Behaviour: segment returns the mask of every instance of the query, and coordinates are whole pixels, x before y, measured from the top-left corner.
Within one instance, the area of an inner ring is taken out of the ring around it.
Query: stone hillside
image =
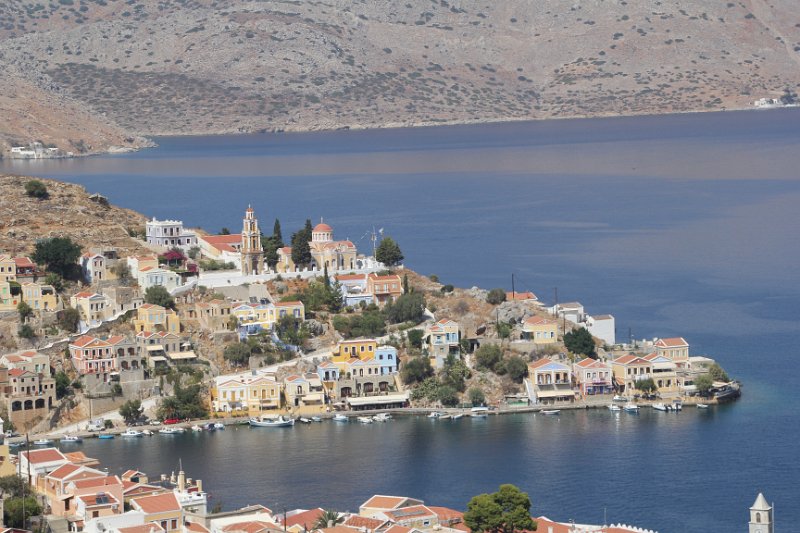
[[[47,185],[49,198],[41,200],[29,197],[25,194],[24,185],[31,178],[11,176],[0,176],[0,244],[0,252],[23,256],[32,252],[37,239],[58,236],[68,236],[85,248],[97,246],[110,246],[118,248],[121,256],[146,251],[141,242],[129,237],[128,229],[143,229],[146,221],[145,216],[130,210],[98,203],[89,199],[89,194],[82,186],[50,180],[39,179]]]
[[[755,98],[780,95],[787,88],[796,91],[800,82],[800,13],[795,0],[742,0],[714,2],[703,0],[635,2],[625,0],[480,2],[460,0],[141,0],[134,2],[119,0],[7,0],[0,3],[0,61],[25,74],[27,82],[74,101],[131,132],[142,134],[189,134],[356,127],[705,110],[746,107]]]

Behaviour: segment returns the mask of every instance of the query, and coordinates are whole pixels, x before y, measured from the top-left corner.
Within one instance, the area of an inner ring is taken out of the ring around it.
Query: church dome
[[[332,232],[333,230],[329,225],[323,222],[318,223],[313,229],[313,232]]]

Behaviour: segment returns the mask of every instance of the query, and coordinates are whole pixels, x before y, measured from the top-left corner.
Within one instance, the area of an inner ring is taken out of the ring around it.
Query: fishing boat
[[[551,409],[549,410],[543,410],[542,409],[541,414],[551,416],[559,415],[561,410],[557,409]]]
[[[608,408],[611,412],[619,412],[623,409],[621,407],[613,403],[609,405]]]
[[[61,437],[60,442],[63,443],[78,443],[82,442],[82,438],[74,435],[68,435],[68,434]]]
[[[33,442],[34,447],[35,446],[49,446],[53,444],[53,440],[49,439],[46,439],[42,438],[44,439],[39,439]]]
[[[312,422],[322,422],[322,418],[317,416],[312,416],[311,419]]]
[[[660,402],[658,403],[654,403],[652,406],[653,409],[660,411],[666,412],[668,409],[666,405]]]
[[[701,403],[699,403],[695,406],[699,409],[708,409],[710,406],[707,404]]]
[[[130,428],[129,429],[122,433],[121,434],[122,437],[132,437],[139,438],[143,436],[143,432]]]
[[[633,413],[638,413],[639,411],[639,406],[630,402],[625,404],[623,408],[626,412]]]
[[[358,422],[364,424],[371,424],[373,423],[373,419],[369,417],[363,416],[365,417],[357,417]]]
[[[225,430],[225,426],[223,423],[217,422],[218,423],[214,423],[214,429],[217,430]]]
[[[254,427],[290,427],[295,424],[295,420],[291,418],[285,418],[282,414],[276,418],[272,418],[263,416],[259,418],[249,418],[249,424]]]
[[[161,434],[169,435],[182,434],[185,430],[181,427],[165,427],[167,428],[163,428],[158,432]]]
[[[114,439],[114,435],[112,434],[102,434],[98,436],[98,440],[99,439],[105,440]]]
[[[337,414],[332,417],[333,421],[338,422],[348,422],[349,420],[350,419],[346,416],[341,414]]]

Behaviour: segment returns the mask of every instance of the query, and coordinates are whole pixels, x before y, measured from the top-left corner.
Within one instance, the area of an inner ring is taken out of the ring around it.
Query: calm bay
[[[400,242],[410,268],[459,286],[507,287],[514,272],[518,290],[531,290],[549,303],[557,286],[560,301],[580,300],[590,313],[616,315],[618,339],[681,335],[690,341],[692,353],[712,356],[745,385],[742,401],[704,413],[688,408],[679,414],[644,412],[638,417],[597,411],[565,413],[557,419],[519,415],[446,423],[413,418],[367,427],[326,424],[281,431],[233,429],[213,434],[84,443],[84,450],[115,472],[134,466],[153,474],[175,470],[179,459],[226,508],[257,502],[272,508],[314,506],[354,509],[372,493],[405,494],[463,510],[469,497],[511,481],[530,493],[536,513],[562,520],[602,523],[604,509],[611,522],[629,522],[662,531],[745,530],[748,508],[759,490],[776,503],[776,517],[781,531],[800,531],[797,453],[800,433],[795,421],[799,402],[794,395],[800,287],[800,209],[800,109],[554,121],[387,130],[156,139],[160,147],[136,153],[68,160],[0,161],[0,171],[48,177],[79,183],[119,204],[159,218],[177,218],[215,233],[223,226],[238,229],[245,206],[252,204],[266,229],[279,217],[286,236],[309,218],[324,217],[339,236],[368,251],[368,232],[380,228]]]

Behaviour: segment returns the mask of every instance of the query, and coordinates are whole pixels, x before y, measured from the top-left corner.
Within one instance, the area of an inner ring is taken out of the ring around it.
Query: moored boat
[[[463,413],[457,413],[451,416],[451,420],[458,420],[462,418],[464,416]]]
[[[487,417],[488,415],[488,411],[489,411],[488,407],[480,406],[476,407],[471,408],[471,416],[474,417]]]
[[[346,416],[341,414],[337,414],[332,417],[333,421],[338,422],[348,422],[349,420],[350,419]]]
[[[625,404],[623,408],[626,412],[633,413],[638,413],[639,411],[639,406],[630,402]]]
[[[44,439],[39,439],[33,442],[33,445],[38,446],[48,446],[53,445],[54,441],[50,439],[46,439],[42,438]]]
[[[61,436],[60,442],[63,443],[78,443],[82,442],[82,438],[74,435],[71,435],[67,434],[62,437]]]
[[[225,426],[223,423],[217,422],[218,423],[214,423],[214,429],[217,430],[225,430]]]
[[[548,410],[543,410],[542,409],[541,414],[551,416],[559,415],[561,410],[557,409],[550,409]]]
[[[281,416],[270,418],[271,417],[250,418],[249,424],[254,427],[292,427],[295,423],[295,419],[291,418],[285,418],[282,414]]]
[[[112,434],[102,434],[98,436],[98,440],[99,439],[105,440],[114,439],[114,435]]]
[[[148,429],[145,429],[141,431],[144,436],[151,436],[155,433],[154,432]]]
[[[322,422],[322,418],[317,416],[312,416],[311,419],[312,422]]]
[[[194,432],[199,432],[203,431],[203,428],[201,426],[197,425],[193,425],[191,429]]]
[[[652,404],[652,408],[656,410],[665,412],[668,410],[666,405],[660,402]]]
[[[362,423],[363,424],[372,424],[373,422],[372,418],[364,416],[365,417],[357,417],[358,422]]]
[[[121,434],[122,437],[142,437],[143,435],[144,434],[140,431],[129,428],[129,429],[122,433]]]
[[[710,406],[707,404],[701,403],[699,403],[695,406],[699,409],[708,409]]]
[[[442,415],[438,412],[434,412],[436,411],[429,413],[430,414],[426,416],[428,417],[426,418],[437,419]]]
[[[613,412],[619,412],[623,409],[621,407],[617,405],[612,403],[608,407],[609,410]]]
[[[312,421],[308,418],[304,417],[300,417],[299,419],[298,417],[298,421],[305,424],[310,424],[311,422]]]
[[[184,429],[181,427],[165,427],[167,428],[162,428],[159,432],[160,434],[171,435],[180,434],[184,432]]]

